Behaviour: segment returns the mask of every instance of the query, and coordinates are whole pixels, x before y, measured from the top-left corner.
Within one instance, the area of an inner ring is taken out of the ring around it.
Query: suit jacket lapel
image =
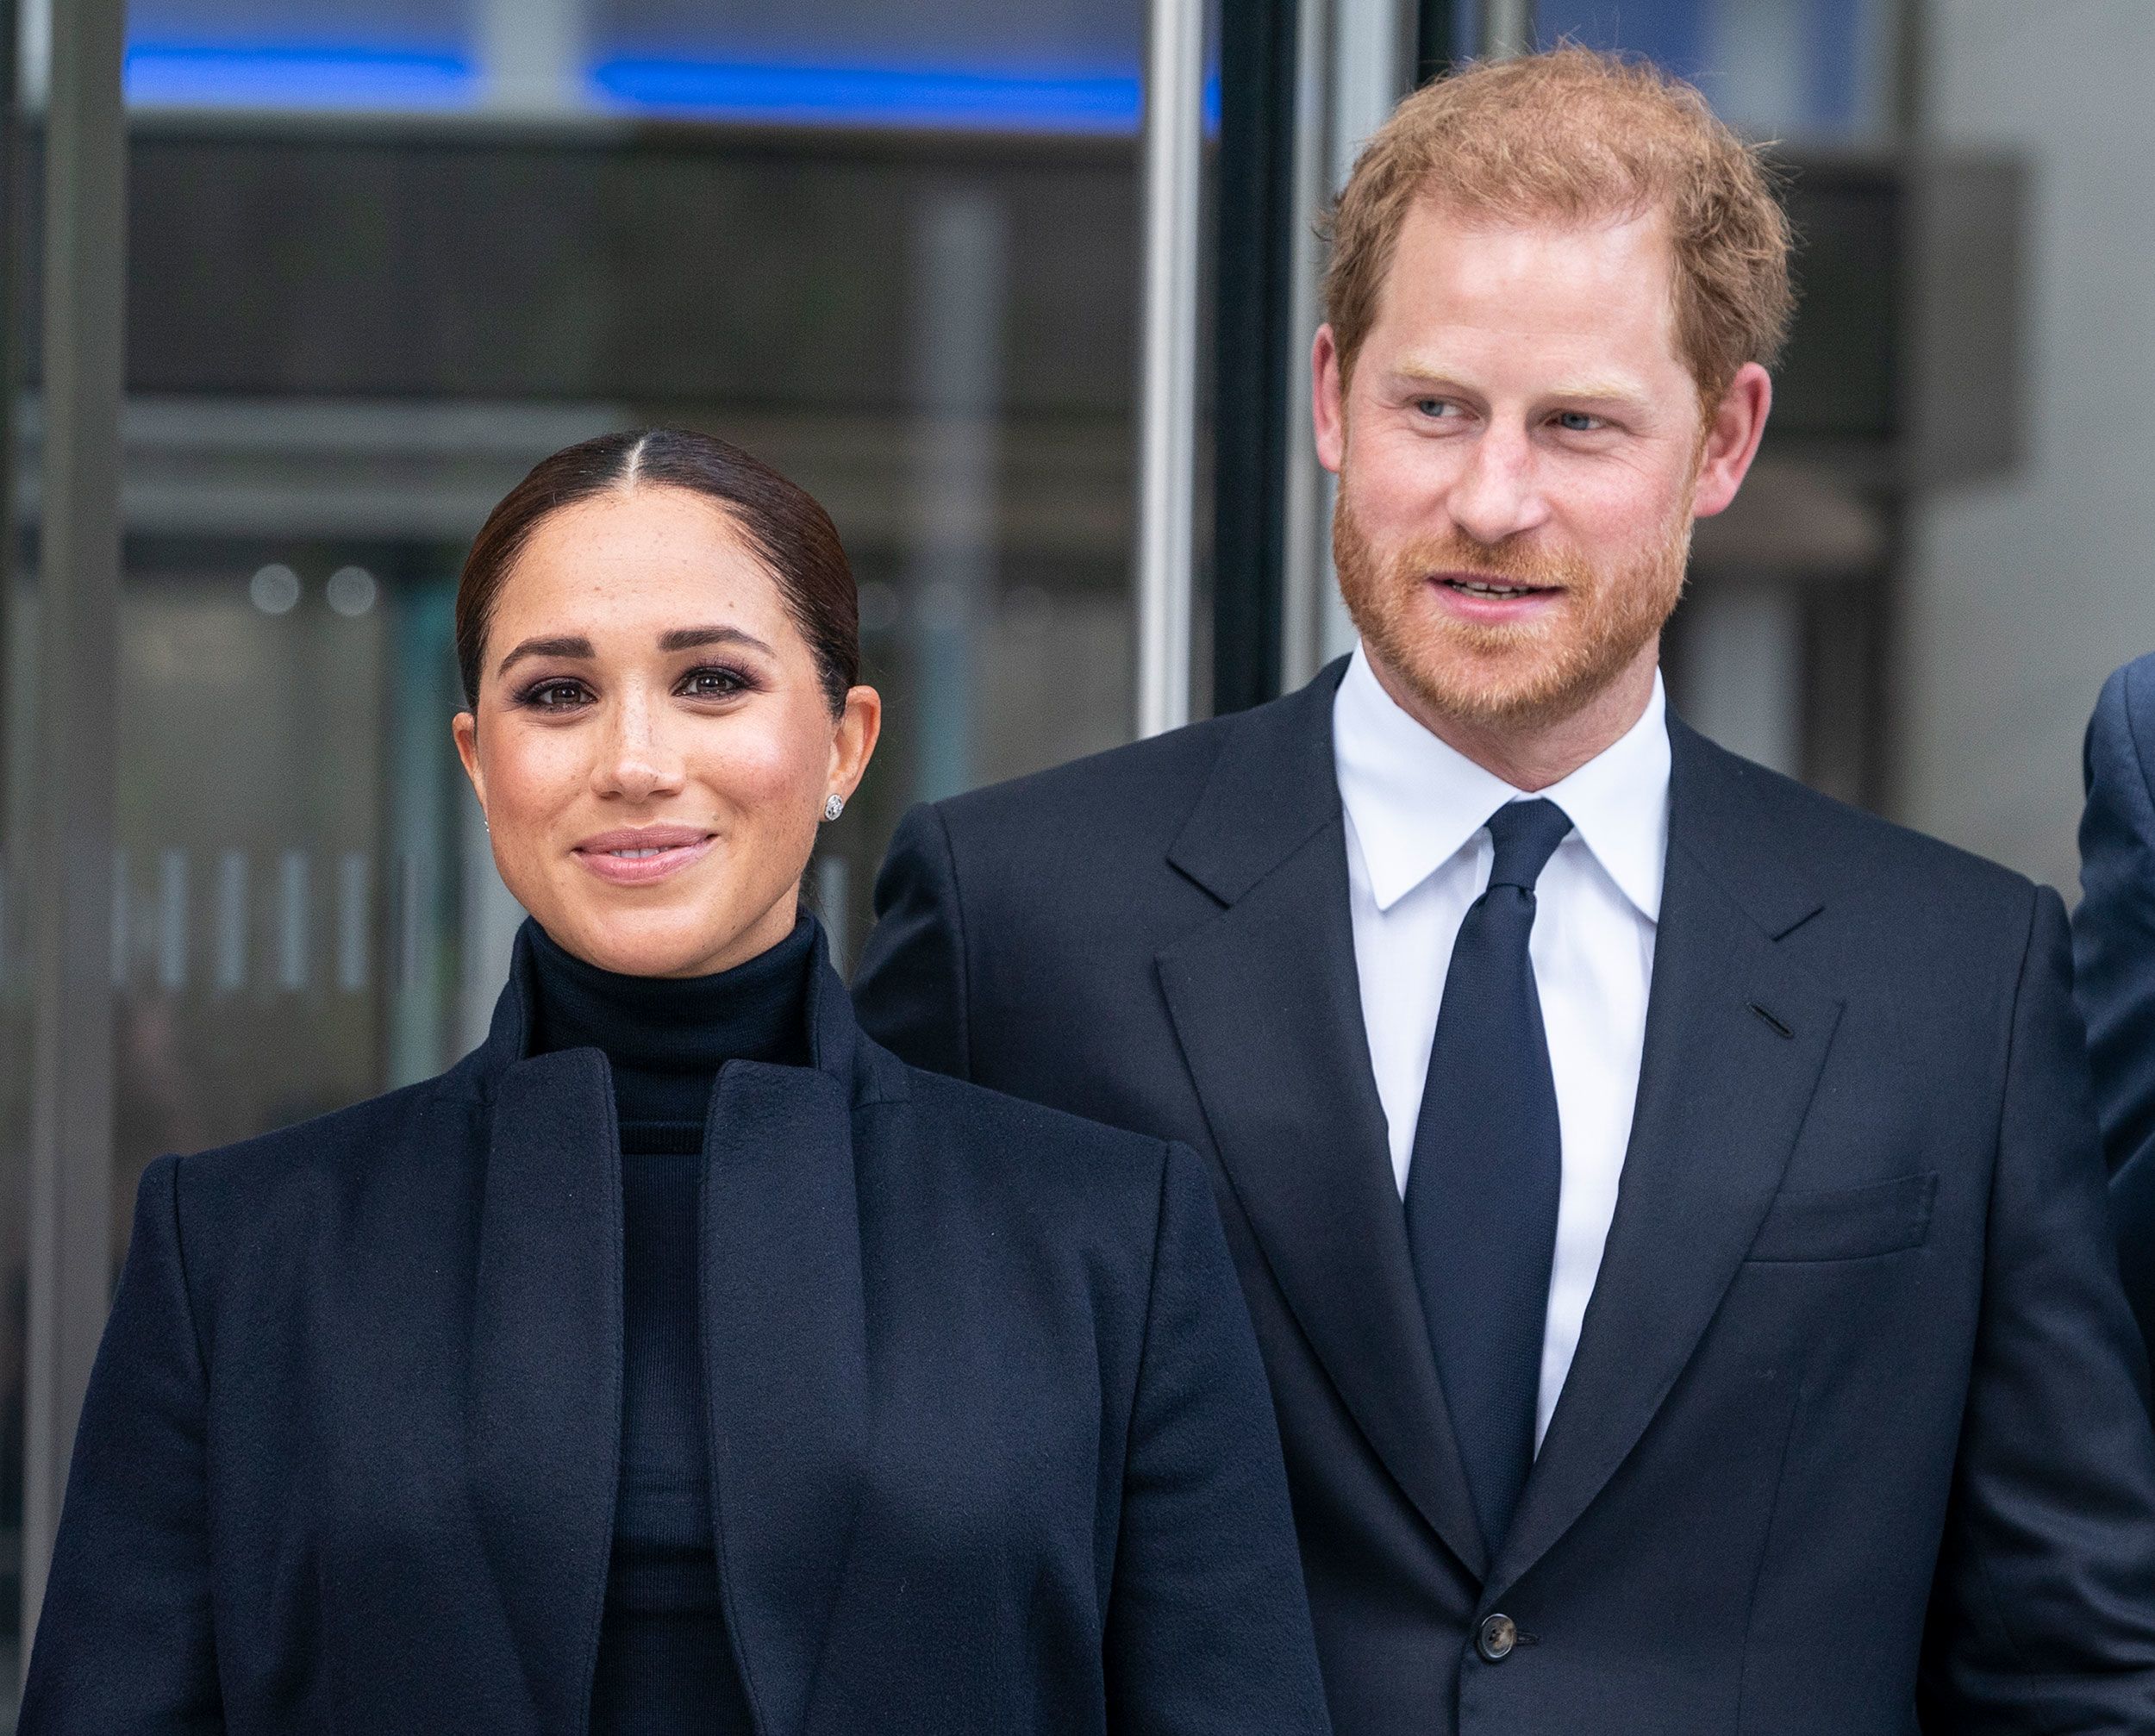
[[[1423,1323],[1364,1029],[1354,964],[1342,820],[1331,754],[1330,705],[1344,663],[1289,700],[1240,721],[1170,859],[1229,907],[1159,955],[1161,986],[1222,1162],[1280,1290],[1359,1426],[1417,1509],[1474,1574],[1486,1560]]]
[[[1760,772],[1705,742],[1672,717],[1671,834],[1636,1109],[1614,1219],[1574,1362],[1488,1588],[1494,1596],[1518,1580],[1578,1518],[1632,1450],[1684,1368],[1754,1238],[1782,1178],[1840,1015],[1842,1002],[1779,951],[1777,941],[1820,909],[1820,902],[1777,853],[1748,785]]]
[[[474,1301],[467,1417],[470,1491],[491,1569],[522,1659],[535,1727],[552,1736],[579,1736],[588,1725],[588,1701],[611,1546],[618,1475],[622,1347],[620,1161],[609,1082],[603,1056],[589,1048],[516,1061],[500,1074],[492,1108]],[[493,1040],[514,1053],[523,1046],[513,985]]]
[[[827,1626],[842,1580],[865,1449],[867,1366],[862,1262],[855,1183],[853,1110],[878,1089],[903,1089],[861,1052],[843,987],[828,969],[818,975],[810,1005],[816,1065],[802,1069],[734,1062],[722,1070],[707,1130],[701,1228],[703,1339],[721,1582],[732,1633],[760,1736],[792,1736],[804,1727]]]

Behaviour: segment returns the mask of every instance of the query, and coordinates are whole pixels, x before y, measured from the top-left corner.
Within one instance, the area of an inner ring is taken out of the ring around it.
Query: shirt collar
[[[1381,685],[1359,645],[1334,702],[1334,749],[1339,790],[1361,847],[1377,907],[1387,910],[1470,842],[1497,808],[1525,795],[1455,750],[1400,708]],[[1649,921],[1658,921],[1667,842],[1671,756],[1662,679],[1657,670],[1651,697],[1641,716],[1618,741],[1559,782],[1539,793],[1563,808],[1587,849],[1628,901]]]

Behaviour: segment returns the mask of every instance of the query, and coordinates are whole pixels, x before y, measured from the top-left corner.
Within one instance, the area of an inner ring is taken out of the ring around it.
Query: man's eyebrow
[[[589,639],[576,635],[552,637],[536,637],[522,642],[507,654],[497,667],[497,677],[519,661],[533,658],[549,657],[590,659],[596,654]]]
[[[1633,405],[1645,403],[1646,396],[1636,384],[1615,376],[1583,376],[1569,380],[1561,379],[1537,395],[1541,398]],[[1475,395],[1472,389],[1434,365],[1409,361],[1402,363],[1392,371],[1392,376],[1400,384],[1438,391],[1455,391]]]
[[[715,626],[674,629],[661,634],[659,643],[660,651],[671,653],[690,650],[719,644],[729,644],[772,655],[771,648],[762,640],[738,628]]]
[[[1576,380],[1558,382],[1541,395],[1546,398],[1631,404],[1644,403],[1646,396],[1635,384],[1614,378],[1585,377]]]

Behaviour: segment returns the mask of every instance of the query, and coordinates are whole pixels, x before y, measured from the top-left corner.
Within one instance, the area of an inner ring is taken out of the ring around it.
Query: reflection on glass
[[[1697,83],[1725,119],[1755,134],[1802,141],[1878,137],[1891,127],[1893,60],[1900,9],[1890,0],[1540,0],[1536,14],[1539,38],[1544,44],[1569,40],[1640,53]]]
[[[905,806],[1120,741],[1131,717],[1128,549],[1140,0],[1023,8],[967,0],[928,12],[887,0],[809,0],[779,12],[730,0],[135,0],[129,16],[135,213],[116,941],[120,1195],[154,1153],[225,1142],[439,1071],[484,1035],[522,913],[502,887],[450,746],[453,588],[464,544],[492,501],[545,453],[611,427],[685,422],[748,445],[829,503],[858,571],[868,674],[890,701],[885,746],[865,790],[830,827],[807,887],[844,965],[865,936],[874,864]],[[624,132],[624,109],[711,124]]]
[[[440,1071],[484,1034],[522,912],[502,887],[447,732],[459,698],[450,632],[462,547],[491,503],[545,453],[613,427],[679,422],[727,434],[792,474],[832,508],[859,573],[867,673],[890,701],[884,751],[809,876],[841,969],[859,952],[876,862],[908,804],[1121,741],[1132,714],[1128,569],[1140,0],[1020,8],[971,0],[929,11],[886,0],[808,0],[782,11],[724,0],[135,0],[130,9],[132,293],[113,953],[116,1056],[116,1236],[150,1157],[235,1140]],[[28,1044],[20,865],[0,847],[0,1677],[12,1680],[19,1527]],[[0,698],[27,712],[30,625],[17,609]],[[18,840],[26,766],[8,765],[0,840]],[[622,115],[659,113],[698,125],[623,128]]]

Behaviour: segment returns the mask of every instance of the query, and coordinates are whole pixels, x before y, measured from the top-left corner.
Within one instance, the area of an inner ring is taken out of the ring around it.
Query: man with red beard
[[[1340,1736],[2155,1732],[2155,1462],[2139,1340],[2118,1287],[2059,899],[2004,871],[1836,804],[1706,742],[1665,708],[1657,659],[1696,520],[1728,507],[1758,446],[1789,307],[1787,226],[1758,160],[1689,88],[1642,67],[1571,49],[1471,70],[1410,97],[1367,147],[1337,206],[1315,372],[1317,452],[1341,478],[1334,553],[1360,647],[1287,699],[909,815],[886,862],[857,995],[868,1029],[916,1062],[1194,1146],[1206,1156],[1272,1381],[1332,1714]]]

